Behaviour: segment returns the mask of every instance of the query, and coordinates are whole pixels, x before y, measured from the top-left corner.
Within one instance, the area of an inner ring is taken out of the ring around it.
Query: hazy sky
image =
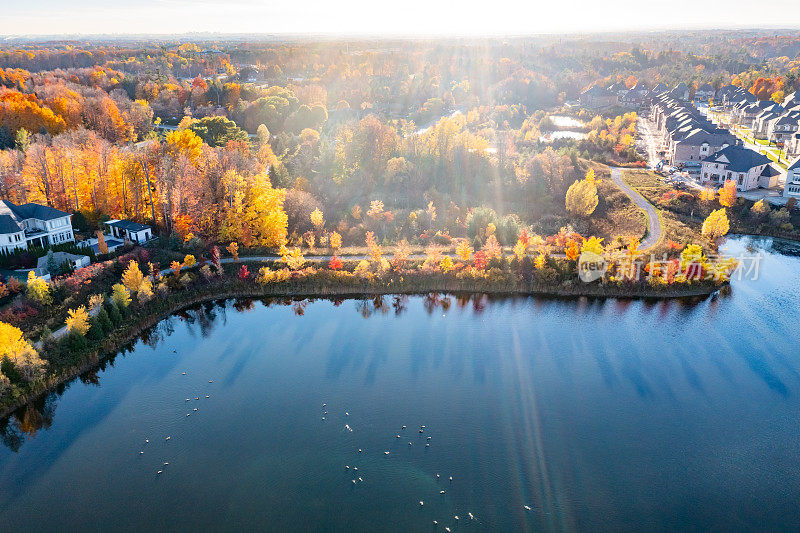
[[[574,0],[570,1],[512,0],[392,0],[303,0],[298,2],[282,0],[0,0],[0,34],[125,33],[150,33],[171,34],[187,32],[260,33],[429,34],[521,34],[640,29],[722,27],[800,27],[800,11],[797,0],[775,0],[761,4],[746,0]]]

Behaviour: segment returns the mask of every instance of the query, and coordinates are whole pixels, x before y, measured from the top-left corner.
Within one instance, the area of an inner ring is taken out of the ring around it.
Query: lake
[[[241,300],[211,303],[170,316],[122,354],[3,424],[0,451],[0,530],[52,531],[109,530],[433,531],[451,531],[797,530],[800,526],[800,355],[798,348],[800,246],[741,236],[727,242],[728,253],[763,253],[757,280],[734,280],[732,295],[692,301],[649,301],[458,298],[454,296],[387,297],[377,300],[270,302]]]

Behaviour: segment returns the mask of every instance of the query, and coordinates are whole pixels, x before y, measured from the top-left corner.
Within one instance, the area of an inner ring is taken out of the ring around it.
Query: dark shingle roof
[[[771,160],[766,156],[755,151],[738,146],[730,146],[718,151],[703,161],[708,162],[719,162],[726,165],[727,169],[734,172],[748,172],[751,168],[765,164],[769,164]],[[723,157],[728,160],[728,164],[719,159]]]
[[[5,234],[17,233],[22,231],[19,218],[16,212],[17,206],[10,202],[0,200],[0,233]]]
[[[41,220],[51,220],[68,216],[71,214],[48,206],[45,206],[32,203],[28,203],[18,206],[16,209],[18,216],[24,219],[33,218]]]
[[[770,164],[768,164],[764,169],[761,174],[761,176],[770,177],[777,176],[775,175],[780,175],[780,172],[776,169]]]
[[[117,227],[123,229],[127,231],[136,232],[148,229],[150,229],[150,226],[126,220],[118,220],[114,221],[110,221],[105,223],[109,225]]]

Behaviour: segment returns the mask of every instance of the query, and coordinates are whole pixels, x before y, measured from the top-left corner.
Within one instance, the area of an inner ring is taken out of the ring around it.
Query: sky
[[[275,0],[0,0],[0,35],[111,34],[174,34],[198,32],[285,34],[408,35],[513,35],[631,30],[757,27],[800,28],[800,11],[795,0],[773,0],[763,6],[748,0],[574,0],[567,2],[532,0],[310,0],[298,2]]]

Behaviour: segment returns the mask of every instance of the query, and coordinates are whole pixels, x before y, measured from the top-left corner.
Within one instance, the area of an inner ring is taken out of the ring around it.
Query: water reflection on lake
[[[5,447],[0,448],[0,530],[124,529],[217,530],[432,531],[434,520],[454,530],[538,530],[797,529],[800,525],[800,474],[796,466],[800,442],[800,369],[797,328],[800,258],[795,244],[740,237],[727,244],[728,253],[764,252],[758,280],[735,282],[732,296],[690,301],[573,300],[472,298],[439,295],[332,301],[227,301],[202,305],[171,316],[100,368],[23,410],[0,427]]]

